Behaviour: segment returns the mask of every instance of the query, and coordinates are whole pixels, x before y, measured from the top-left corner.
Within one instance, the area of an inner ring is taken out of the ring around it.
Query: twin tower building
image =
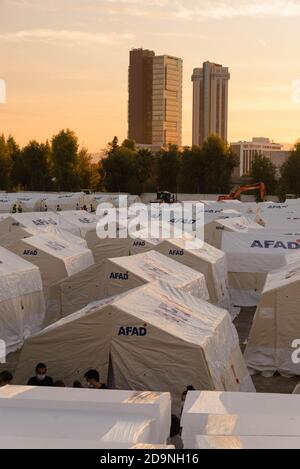
[[[182,59],[166,55],[156,56],[154,51],[133,48],[130,52],[129,77],[128,130],[128,138],[136,141],[138,145],[144,146],[157,150],[170,144],[182,145],[182,101],[183,63]],[[205,62],[202,68],[195,68],[192,76],[193,88],[193,145],[201,145],[210,134],[217,134],[225,141],[227,141],[228,109],[228,83],[230,76],[228,69],[218,64]]]

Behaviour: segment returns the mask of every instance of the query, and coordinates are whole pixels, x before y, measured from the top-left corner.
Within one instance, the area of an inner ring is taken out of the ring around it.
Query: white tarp
[[[278,372],[284,375],[300,375],[300,341],[296,344],[293,343],[300,338],[299,310],[300,292],[300,258],[297,263],[288,265],[278,270],[273,271],[268,274],[262,296],[255,315],[245,353],[245,358],[251,370],[262,373],[265,376],[271,376],[275,373]]]
[[[197,435],[202,435],[209,434],[222,436],[227,435],[239,435],[239,430],[242,434],[251,435],[283,435],[300,436],[300,428],[299,424],[300,418],[299,410],[300,396],[276,394],[248,393],[241,392],[237,393],[227,392],[196,391],[188,393],[185,403],[181,419],[182,431],[182,436],[185,448],[194,449]]]
[[[6,342],[7,353],[14,351],[21,347],[25,339],[34,333],[40,330],[44,320],[45,308],[41,276],[38,268],[32,264],[22,259],[4,248],[0,247],[0,339]]]
[[[222,236],[222,250],[226,253],[228,266],[230,290],[234,304],[240,306],[256,306],[259,302],[266,278],[268,272],[297,261],[300,256],[300,245],[298,236],[286,234],[278,231],[271,232],[264,230],[256,230],[244,234],[224,232]]]
[[[256,231],[264,228],[257,223],[253,221],[250,217],[246,216],[242,216],[238,217],[234,216],[233,217],[221,218],[215,219],[205,225],[205,241],[209,244],[217,248],[222,249],[222,239],[223,233],[230,232],[243,234],[255,229]]]
[[[67,231],[71,232],[72,234],[85,239],[89,248],[92,249],[93,246],[99,242],[96,230],[99,219],[97,216],[87,212],[83,210],[76,210],[72,211],[64,211],[59,213],[59,223],[62,228]]]
[[[299,449],[300,445],[300,436],[292,437],[270,436],[236,436],[232,437],[224,436],[212,436],[198,435],[196,438],[196,442],[195,449],[208,450],[249,450],[260,449],[264,450],[271,449]]]
[[[77,193],[68,193],[54,194],[50,194],[43,200],[42,207],[44,210],[47,206],[47,210],[51,210],[56,211],[58,207],[62,210],[76,210],[76,208],[82,208],[85,203],[85,194],[81,192]]]
[[[188,382],[198,389],[240,390],[254,391],[253,385],[240,350],[238,336],[227,311],[178,290],[167,284],[157,282],[142,287],[107,301],[95,303],[47,328],[27,341],[24,345],[15,376],[16,383],[24,383],[39,356],[48,364],[49,373],[69,384],[83,375],[85,370],[92,367],[99,370],[104,381],[113,373],[113,385],[120,389],[127,389],[161,391],[170,391],[175,399],[175,406],[179,412],[181,394]],[[112,373],[107,371],[111,363]]]
[[[179,239],[166,240],[156,246],[156,250],[162,254],[201,273],[205,276],[211,302],[230,310],[230,301],[228,279],[226,258],[223,252],[205,243],[199,242],[199,240],[188,240],[183,238]]]
[[[108,297],[119,294],[147,283],[159,280],[167,282],[173,286],[193,295],[209,301],[209,295],[204,275],[155,251],[150,251],[142,254],[131,256],[106,260],[104,264],[104,297]]]
[[[4,448],[12,445],[12,439],[16,448],[22,447],[29,448],[95,448],[130,447],[140,444],[165,444],[170,432],[171,410],[170,394],[166,393],[91,390],[18,386],[7,386],[0,389],[0,447]]]
[[[77,244],[70,243],[65,240],[50,233],[42,233],[28,238],[21,239],[8,246],[9,250],[39,267],[41,274],[45,291],[46,291],[50,285],[58,282],[58,281],[71,276],[83,270],[88,268],[94,264],[93,256],[90,250]]]

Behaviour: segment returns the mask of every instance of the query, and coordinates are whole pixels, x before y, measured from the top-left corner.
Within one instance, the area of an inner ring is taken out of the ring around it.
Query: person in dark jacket
[[[84,377],[87,383],[89,388],[96,389],[107,389],[107,386],[104,384],[100,382],[100,375],[98,371],[93,369],[91,369],[85,373]]]
[[[35,376],[29,379],[27,385],[32,386],[46,386],[51,387],[49,386],[54,386],[54,382],[52,377],[48,376],[47,375],[47,367],[44,363],[40,363],[36,366],[35,371],[36,372]]]

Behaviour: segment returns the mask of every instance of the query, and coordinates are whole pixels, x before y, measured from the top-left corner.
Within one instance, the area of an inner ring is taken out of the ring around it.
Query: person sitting
[[[57,212],[61,212],[62,210],[59,204],[58,203],[56,210]]]
[[[100,382],[100,375],[98,371],[96,370],[90,369],[92,370],[87,371],[84,376],[85,379],[89,388],[96,389],[107,389],[107,386],[104,384]]]
[[[0,387],[2,387],[11,384],[11,383],[13,379],[13,375],[8,371],[5,370],[0,373]]]
[[[27,385],[32,386],[54,386],[54,382],[52,377],[48,376],[47,375],[47,367],[44,363],[40,363],[36,366],[35,371],[35,376],[29,379]]]
[[[80,381],[76,380],[73,382],[73,388],[83,388],[83,387]]]
[[[12,208],[12,213],[17,213],[17,204],[14,204]]]
[[[58,380],[54,382],[54,387],[66,387],[65,383],[61,380]]]

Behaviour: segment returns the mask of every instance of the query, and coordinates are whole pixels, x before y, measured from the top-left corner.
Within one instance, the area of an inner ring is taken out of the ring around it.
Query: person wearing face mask
[[[54,382],[52,377],[47,376],[47,368],[45,364],[44,363],[40,363],[36,366],[35,371],[35,376],[29,379],[27,385],[32,386],[54,386]]]
[[[107,389],[107,386],[104,384],[100,382],[100,376],[97,370],[90,370],[85,373],[84,377],[86,381],[89,388],[96,389]]]

